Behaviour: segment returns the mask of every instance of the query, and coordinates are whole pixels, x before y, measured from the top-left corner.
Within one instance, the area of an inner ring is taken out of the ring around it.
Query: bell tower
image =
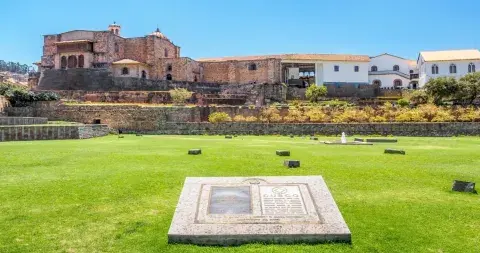
[[[111,23],[108,27],[108,30],[113,33],[119,36],[120,36],[121,26],[117,24],[116,24],[115,20],[112,25]]]

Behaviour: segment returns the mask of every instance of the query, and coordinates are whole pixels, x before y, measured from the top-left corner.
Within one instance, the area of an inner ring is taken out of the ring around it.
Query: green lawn
[[[141,136],[127,135],[122,139],[112,136],[87,140],[16,142],[0,143],[0,252],[243,252],[480,252],[480,195],[450,192],[451,182],[456,179],[480,182],[480,137],[430,138],[400,138],[397,144],[377,144],[373,146],[331,146],[300,138],[276,137],[240,137],[229,140],[221,136]],[[322,175],[331,191],[352,233],[353,244],[302,245],[264,245],[256,244],[225,248],[167,244],[167,233],[185,177],[192,176],[259,176]],[[290,149],[293,158],[301,160],[301,168],[290,170],[282,166],[283,158],[275,155],[275,149]],[[401,148],[407,150],[407,156],[382,154],[386,147]],[[186,153],[189,148],[202,148],[203,155],[189,157]],[[333,138],[320,137],[320,141]]]

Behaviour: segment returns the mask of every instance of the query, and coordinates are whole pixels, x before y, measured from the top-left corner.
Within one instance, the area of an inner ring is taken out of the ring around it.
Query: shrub
[[[346,107],[351,106],[353,105],[346,101],[337,100],[339,99],[333,99],[335,100],[323,101],[319,103],[321,106],[336,107]]]
[[[386,122],[388,120],[384,117],[380,116],[376,116],[368,118],[370,119],[370,122],[380,122],[378,123],[382,122]]]
[[[413,92],[410,97],[410,101],[413,105],[417,105],[424,104],[428,103],[429,96],[428,95],[425,91],[426,90],[417,90]]]
[[[450,114],[450,112],[443,109],[441,110],[439,110],[436,115],[435,115],[431,121],[434,122],[450,122],[455,120],[455,118],[454,116]]]
[[[399,122],[423,122],[427,121],[423,116],[422,118],[422,113],[415,109],[411,109],[413,110],[404,110],[399,113],[395,118],[396,121]]]
[[[364,122],[368,122],[369,118],[366,112],[362,110],[354,109],[347,109],[342,113],[338,115],[337,114],[333,120],[333,122],[338,123],[359,122],[358,123]]]
[[[288,115],[284,117],[284,121],[289,122],[305,122],[308,118],[308,117],[303,115],[303,113],[299,110],[293,109],[295,110],[289,110],[289,111]]]
[[[212,123],[230,122],[231,120],[231,118],[227,113],[223,112],[214,112],[209,115],[209,122]]]
[[[455,78],[451,77],[439,77],[431,79],[426,83],[424,87],[428,95],[432,96],[436,105],[442,104],[444,99],[450,98],[456,94],[459,90],[459,86],[458,82]]]
[[[306,98],[311,102],[315,102],[319,101],[320,98],[326,96],[327,92],[327,88],[324,86],[318,86],[314,84],[313,84],[307,88],[306,91]]]
[[[169,91],[171,97],[173,102],[177,104],[185,104],[187,99],[188,99],[192,96],[192,92],[191,92],[184,88],[176,88],[174,89]]]
[[[329,120],[329,118],[327,114],[323,112],[324,111],[319,108],[313,108],[306,113],[306,115],[309,119],[309,121],[314,122],[328,122]]]
[[[267,108],[262,111],[260,116],[260,120],[264,122],[280,122],[282,119],[279,113],[280,113],[278,109],[274,107],[269,107],[271,108]]]
[[[406,107],[410,105],[410,103],[407,99],[403,98],[401,100],[400,98],[397,102],[397,104],[401,107]]]
[[[254,122],[258,121],[257,117],[253,116],[249,116],[245,118],[245,121],[248,122]]]
[[[233,119],[233,121],[238,122],[245,122],[246,120],[244,116],[242,115],[236,115]]]

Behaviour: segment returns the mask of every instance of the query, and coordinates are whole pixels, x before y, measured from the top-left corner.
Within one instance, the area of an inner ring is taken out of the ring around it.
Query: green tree
[[[428,95],[425,90],[421,89],[423,90],[417,90],[412,93],[409,99],[412,104],[416,106],[417,105],[425,104],[428,103],[429,96]]]
[[[452,77],[440,77],[431,79],[426,83],[424,87],[426,91],[429,96],[433,97],[434,103],[438,105],[442,103],[444,99],[455,97],[459,89],[458,81]]]
[[[319,86],[313,84],[307,88],[306,93],[306,98],[311,102],[316,102],[320,100],[320,98],[325,97],[327,94],[327,88],[324,86],[323,85]]]
[[[475,99],[480,95],[480,72],[475,72],[477,73],[470,73],[460,78],[458,86],[459,86],[459,88],[456,97],[459,100],[464,104],[472,104]]]

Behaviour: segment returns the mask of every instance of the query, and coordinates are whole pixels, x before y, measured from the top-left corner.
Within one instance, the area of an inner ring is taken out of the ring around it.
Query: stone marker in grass
[[[124,136],[120,135],[119,134],[118,138],[124,138]]]
[[[252,177],[190,177],[186,178],[168,233],[168,243],[176,243],[206,245],[229,246],[250,243],[270,243],[283,244],[351,242],[351,233],[340,212],[326,184],[321,176],[262,177]]]
[[[377,138],[368,138],[364,140],[365,142],[378,143],[395,143],[399,141],[396,139]]]
[[[475,189],[475,182],[469,182],[457,180],[454,180],[452,187],[452,191],[463,192],[475,193],[476,195],[477,191]]]
[[[364,142],[364,139],[360,138],[354,138],[354,141],[357,142]]]
[[[201,149],[190,149],[188,152],[189,155],[200,155],[201,153]]]
[[[276,153],[276,155],[281,156],[290,156],[290,151],[286,150],[277,150]]]
[[[224,139],[232,139],[232,136],[228,135],[224,137],[226,138]]]
[[[404,155],[406,154],[404,150],[392,149],[385,149],[384,153],[387,154],[399,154]]]
[[[314,136],[310,137],[310,140],[318,140],[318,137],[312,137]]]
[[[290,135],[290,138],[294,138],[294,135]]]
[[[298,160],[285,160],[284,162],[284,166],[291,168],[295,168],[300,167],[300,161]]]

